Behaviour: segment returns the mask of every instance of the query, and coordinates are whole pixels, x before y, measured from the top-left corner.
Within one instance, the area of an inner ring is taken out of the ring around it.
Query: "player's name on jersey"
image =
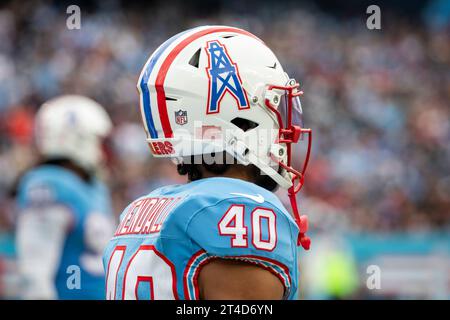
[[[180,198],[155,197],[153,198],[145,198],[139,199],[132,203],[120,223],[115,233],[115,236],[134,234],[147,234],[159,232],[163,223],[172,209],[174,208],[175,204],[179,202]]]

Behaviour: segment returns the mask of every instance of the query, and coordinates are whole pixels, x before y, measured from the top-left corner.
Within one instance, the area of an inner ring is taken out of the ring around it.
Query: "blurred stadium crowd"
[[[286,70],[300,82],[305,93],[302,101],[307,125],[314,129],[313,154],[304,191],[300,196],[305,211],[309,212],[315,229],[335,228],[356,231],[390,231],[450,230],[450,32],[448,19],[438,25],[432,15],[415,22],[395,16],[383,22],[382,30],[371,31],[365,28],[366,12],[357,17],[337,18],[314,8],[292,7],[262,7],[234,12],[223,9],[216,13],[196,16],[185,14],[183,7],[161,3],[140,8],[110,4],[82,10],[81,30],[67,30],[65,8],[43,3],[34,8],[33,3],[13,2],[0,8],[0,234],[12,233],[14,226],[14,206],[12,198],[15,181],[36,159],[33,143],[33,117],[39,105],[47,99],[63,93],[80,93],[95,99],[106,107],[113,119],[115,127],[111,141],[110,164],[104,175],[112,189],[115,211],[119,214],[127,202],[159,185],[184,181],[185,177],[179,177],[171,163],[156,161],[150,157],[140,123],[136,85],[138,75],[149,54],[168,37],[184,29],[203,24],[222,24],[242,27],[262,38],[277,55]]]

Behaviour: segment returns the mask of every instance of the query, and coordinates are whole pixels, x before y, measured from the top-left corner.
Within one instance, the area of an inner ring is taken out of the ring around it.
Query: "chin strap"
[[[300,215],[296,197],[296,194],[300,191],[303,186],[304,182],[304,173],[307,164],[309,160],[309,153],[310,147],[308,147],[308,155],[305,161],[303,172],[300,172],[285,164],[279,160],[277,161],[280,166],[292,174],[293,174],[292,182],[292,186],[288,190],[288,195],[292,209],[294,218],[299,229],[299,235],[297,241],[297,245],[301,245],[305,250],[309,250],[311,242],[310,238],[306,234],[308,227],[308,217],[305,215]],[[311,142],[311,135],[308,136]],[[297,186],[295,183],[298,178]]]
[[[309,250],[311,242],[310,238],[306,234],[308,227],[308,217],[305,215],[300,215],[297,203],[296,194],[297,193],[294,186],[289,188],[288,193],[295,220],[299,228],[299,233],[297,241],[297,246],[301,245],[305,250]]]

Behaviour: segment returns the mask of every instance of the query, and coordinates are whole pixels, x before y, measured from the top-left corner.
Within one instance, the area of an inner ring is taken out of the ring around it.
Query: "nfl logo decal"
[[[187,123],[188,121],[187,115],[187,111],[184,111],[180,109],[179,111],[175,111],[175,120],[178,125],[183,125]]]

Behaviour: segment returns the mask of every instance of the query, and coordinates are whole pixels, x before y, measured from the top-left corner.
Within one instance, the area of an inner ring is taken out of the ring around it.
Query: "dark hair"
[[[196,161],[195,156],[191,156],[190,163],[182,163],[177,165],[177,170],[180,175],[188,175],[189,181],[193,181],[198,180],[203,178],[202,171],[202,167],[207,171],[214,174],[219,175],[223,175],[228,171],[230,164],[224,163],[220,164],[216,163],[208,164],[202,160],[200,164]]]
[[[199,180],[203,178],[203,169],[215,175],[225,175],[231,166],[239,165],[236,163],[232,164],[223,162],[219,164],[216,163],[208,164],[203,161],[194,161],[196,156],[191,156],[190,163],[182,163],[177,165],[177,170],[180,175],[188,175],[188,181],[194,181]],[[277,187],[277,183],[269,176],[261,173],[261,170],[253,164],[249,164],[246,168],[251,171],[249,174],[255,178],[252,182],[270,191],[274,191]],[[223,159],[228,155],[223,151]]]

